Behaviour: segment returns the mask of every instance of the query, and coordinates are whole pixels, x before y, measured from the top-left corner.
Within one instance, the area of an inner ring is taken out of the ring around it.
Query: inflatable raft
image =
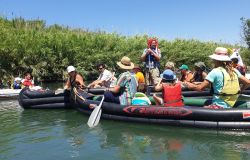
[[[19,98],[18,99],[20,106],[21,106],[26,109],[28,108],[37,109],[47,109],[66,108],[70,108],[69,97],[70,94],[65,92],[57,93],[55,91],[49,90],[40,90],[34,91],[36,90],[31,90],[28,88],[23,88],[19,94]]]
[[[202,99],[184,98],[185,107],[163,107],[155,105],[146,106],[140,105],[132,105],[124,106],[117,104],[107,102],[103,102],[102,107],[102,113],[101,118],[121,121],[132,122],[150,123],[175,126],[196,127],[203,128],[226,129],[244,129],[250,130],[250,107],[249,109],[247,101],[241,101],[237,102],[237,108],[223,109],[216,109],[218,110],[203,108],[203,106],[209,104],[209,99]],[[89,109],[89,104],[98,104],[101,102],[94,99],[97,97],[89,97],[83,98],[85,94],[80,91],[76,94],[75,92],[71,93],[73,98],[75,99],[71,99],[71,105],[79,111],[85,114],[91,114],[93,109]]]
[[[0,100],[16,99],[17,99],[19,94],[21,90],[22,89],[0,89]]]

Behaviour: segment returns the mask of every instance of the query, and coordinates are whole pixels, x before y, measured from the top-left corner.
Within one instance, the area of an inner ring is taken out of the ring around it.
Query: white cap
[[[73,66],[68,66],[67,69],[68,74],[69,73],[73,71],[75,71],[75,67]]]
[[[23,80],[19,77],[17,77],[13,80],[16,81],[20,81]]]

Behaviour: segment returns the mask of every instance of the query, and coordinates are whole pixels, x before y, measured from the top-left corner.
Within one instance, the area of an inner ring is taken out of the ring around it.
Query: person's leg
[[[150,85],[150,81],[149,80],[150,78],[148,68],[146,72],[145,70],[145,75],[146,85]]]
[[[159,69],[157,68],[155,68],[151,70],[152,81],[153,85],[157,85],[157,84],[159,80]]]
[[[119,95],[113,93],[109,91],[105,91],[107,92],[104,92],[104,101],[107,102],[111,102],[115,103],[120,104]]]
[[[160,97],[156,96],[156,94],[153,94],[154,102],[155,100],[156,105],[160,105],[163,104],[163,99]]]

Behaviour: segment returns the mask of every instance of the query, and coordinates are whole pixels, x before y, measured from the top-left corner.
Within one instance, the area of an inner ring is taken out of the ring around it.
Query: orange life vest
[[[163,88],[162,92],[164,104],[165,107],[180,107],[184,106],[182,98],[181,84],[180,83],[176,83],[174,86],[166,85],[168,84],[163,84]]]

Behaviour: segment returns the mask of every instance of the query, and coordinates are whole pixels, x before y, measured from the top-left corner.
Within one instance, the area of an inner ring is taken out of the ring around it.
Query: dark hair
[[[238,58],[232,58],[231,61],[236,64],[238,64],[238,60],[239,62]]]
[[[162,79],[162,82],[165,83],[174,83],[175,79],[174,80],[170,80]]]
[[[105,64],[102,63],[97,65],[97,69],[101,68],[99,67],[105,68],[106,67]]]

